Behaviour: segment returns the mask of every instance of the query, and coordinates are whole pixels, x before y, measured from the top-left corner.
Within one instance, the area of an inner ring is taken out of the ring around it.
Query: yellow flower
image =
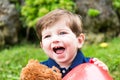
[[[108,43],[104,42],[103,41],[100,45],[100,47],[104,48],[108,47]]]

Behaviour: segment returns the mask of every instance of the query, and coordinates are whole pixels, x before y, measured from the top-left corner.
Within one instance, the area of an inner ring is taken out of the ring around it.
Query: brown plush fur
[[[41,64],[36,60],[30,60],[26,66],[26,67],[23,68],[20,75],[20,80],[62,80],[60,71],[55,67],[49,68],[46,66],[42,64]]]

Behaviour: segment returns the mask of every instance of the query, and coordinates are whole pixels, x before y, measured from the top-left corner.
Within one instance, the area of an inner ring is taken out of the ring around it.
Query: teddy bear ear
[[[94,64],[90,63],[84,63],[80,65],[79,65],[70,71],[62,80],[113,80],[109,73],[100,67]]]

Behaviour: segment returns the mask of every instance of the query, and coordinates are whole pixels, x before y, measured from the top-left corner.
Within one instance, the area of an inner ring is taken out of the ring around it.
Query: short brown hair
[[[67,21],[66,23],[70,28],[73,32],[73,34],[74,32],[76,36],[80,36],[79,35],[82,31],[82,24],[81,17],[79,15],[75,14],[73,14],[73,13],[68,11],[64,9],[58,9],[54,10],[50,12],[41,18],[40,19],[37,23],[36,27],[36,31],[37,35],[41,42],[42,36],[42,30],[46,28],[51,26],[64,17],[68,20]]]

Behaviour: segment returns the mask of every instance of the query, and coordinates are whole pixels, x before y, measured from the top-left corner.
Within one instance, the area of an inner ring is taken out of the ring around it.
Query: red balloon
[[[100,67],[94,64],[90,63],[84,63],[80,65],[79,65],[70,71],[62,80],[113,80],[109,73]]]

